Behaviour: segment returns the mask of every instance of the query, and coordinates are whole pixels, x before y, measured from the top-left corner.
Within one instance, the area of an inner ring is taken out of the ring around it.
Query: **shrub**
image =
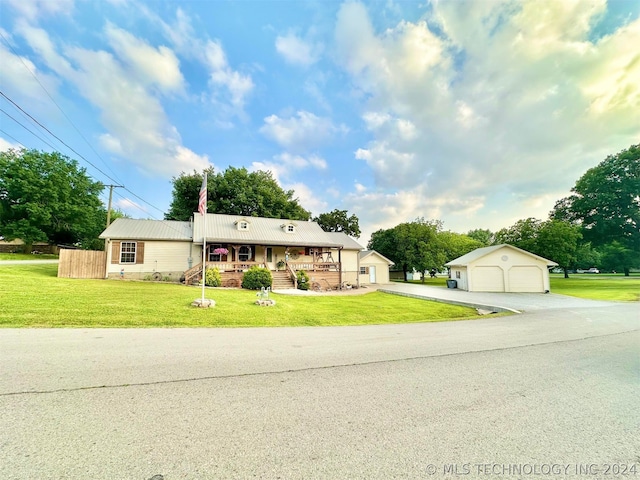
[[[217,287],[221,286],[222,281],[221,280],[221,276],[219,270],[216,268],[207,268],[205,272],[205,285],[212,287]]]
[[[271,273],[268,269],[256,266],[254,266],[244,273],[242,281],[242,289],[258,290],[264,287],[265,288],[272,286],[272,278]]]
[[[302,270],[296,272],[298,289],[303,290],[308,290],[310,287],[309,281],[309,277],[306,271]]]

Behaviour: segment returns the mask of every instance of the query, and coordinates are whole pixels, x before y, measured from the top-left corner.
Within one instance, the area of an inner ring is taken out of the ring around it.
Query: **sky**
[[[640,2],[632,0],[345,1],[268,1],[0,0],[0,150],[19,148],[58,151],[78,161],[97,182],[125,186],[114,190],[114,206],[135,218],[162,219],[172,200],[172,177],[211,167],[220,172],[231,166],[270,171],[285,190],[293,189],[302,206],[316,215],[340,208],[358,216],[365,246],[372,232],[419,218],[443,220],[445,229],[463,233],[480,227],[496,231],[527,217],[546,219],[556,200],[566,196],[581,174],[611,155],[640,142]]]

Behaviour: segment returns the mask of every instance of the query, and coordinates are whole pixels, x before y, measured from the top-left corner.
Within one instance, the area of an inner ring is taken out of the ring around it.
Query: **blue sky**
[[[0,97],[0,149],[23,147],[59,151],[78,160],[97,181],[126,185],[115,190],[114,205],[135,218],[161,218],[171,202],[171,177],[212,165],[219,171],[231,166],[271,170],[284,189],[294,189],[302,205],[315,215],[338,208],[357,214],[363,233],[359,242],[366,243],[371,232],[420,217],[443,220],[445,228],[463,233],[473,228],[500,229],[529,216],[545,218],[557,199],[565,197],[579,176],[609,155],[640,142],[640,1],[527,1],[272,1],[0,0],[0,91],[66,143],[74,152],[34,124],[4,97]]]

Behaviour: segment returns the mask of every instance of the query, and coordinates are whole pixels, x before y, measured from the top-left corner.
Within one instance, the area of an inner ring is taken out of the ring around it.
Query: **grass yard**
[[[634,275],[627,277],[621,274],[573,274],[566,280],[562,274],[550,274],[550,280],[551,292],[554,293],[598,300],[625,301],[640,301],[640,275]]]
[[[257,292],[243,290],[221,289],[206,289],[206,296],[216,301],[216,308],[202,309],[191,307],[190,303],[201,296],[201,288],[173,284],[111,280],[86,280],[57,278],[57,264],[48,265],[9,265],[0,267],[0,327],[242,327],[354,325],[444,321],[480,318],[475,309],[375,292],[360,295],[338,296],[295,296],[271,294],[277,303],[275,307],[260,307],[254,304]]]

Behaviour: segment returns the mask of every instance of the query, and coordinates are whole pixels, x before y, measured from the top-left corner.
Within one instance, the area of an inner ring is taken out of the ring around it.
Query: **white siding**
[[[470,263],[468,269],[469,277],[469,291],[494,291],[517,292],[544,292],[549,290],[549,279],[546,261],[509,247],[503,247],[488,254]]]
[[[144,240],[144,263],[140,264],[129,264],[111,263],[111,247],[107,250],[109,254],[107,268],[110,276],[119,275],[122,269],[126,277],[135,278],[142,278],[147,275],[157,272],[167,276],[170,272],[174,276],[185,271],[189,268],[189,260],[192,246],[191,242],[181,241],[154,241]],[[194,257],[192,263],[194,265],[200,262],[201,258],[197,257],[198,251],[201,255],[201,248],[197,249],[193,248]]]

